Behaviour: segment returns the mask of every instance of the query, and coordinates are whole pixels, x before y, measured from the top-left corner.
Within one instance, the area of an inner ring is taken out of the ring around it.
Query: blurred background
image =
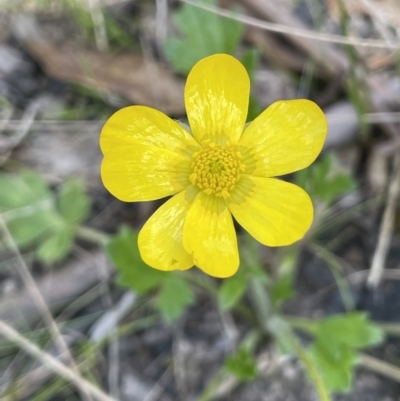
[[[0,0],[0,400],[59,401],[95,400],[164,401],[180,400],[285,401],[339,400],[344,401],[400,401],[400,224],[399,215],[400,167],[400,6],[399,0],[181,0]],[[177,120],[186,121],[183,97],[185,78],[196,61],[215,53],[230,53],[243,62],[253,82],[248,121],[252,121],[265,108],[278,99],[309,98],[325,110],[330,128],[323,153],[312,167],[284,178],[307,189],[315,204],[315,223],[303,242],[290,247],[270,249],[251,242],[238,227],[242,264],[239,275],[223,281],[207,277],[198,270],[165,274],[149,268],[141,261],[136,244],[138,230],[163,201],[131,204],[118,201],[105,190],[100,179],[99,133],[106,119],[121,107],[137,103],[157,108]],[[270,307],[268,322],[263,322],[253,299],[253,282],[261,283]]]

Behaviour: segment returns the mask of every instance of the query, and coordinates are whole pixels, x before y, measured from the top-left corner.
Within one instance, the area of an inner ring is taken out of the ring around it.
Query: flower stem
[[[212,297],[216,297],[218,294],[218,288],[215,282],[210,277],[203,275],[194,274],[193,272],[184,271],[180,271],[176,273],[178,274],[190,283],[199,288],[203,290]],[[256,324],[256,318],[251,308],[242,303],[237,303],[234,307],[234,309],[251,322]]]
[[[228,373],[222,368],[213,378],[198,399],[198,401],[209,401],[213,399],[219,387],[228,376]]]
[[[321,401],[331,401],[330,395],[328,390],[323,380],[316,367],[306,352],[297,338],[293,333],[290,333],[292,346],[298,357],[303,363],[303,364],[306,369],[310,379],[312,381]]]
[[[261,282],[255,277],[250,277],[250,285],[253,304],[255,309],[261,326],[264,331],[268,329],[268,322],[272,315],[272,304],[269,295],[266,290],[262,282]]]
[[[251,292],[254,306],[256,310],[260,324],[263,330],[272,334],[279,342],[292,350],[302,362],[311,380],[312,381],[321,401],[331,401],[328,389],[326,387],[324,382],[317,369],[288,324],[280,317],[274,314],[270,297],[264,285],[255,277],[250,279]]]
[[[86,226],[79,226],[77,229],[76,234],[78,238],[103,246],[110,240],[110,236],[107,234],[99,230],[94,229]]]

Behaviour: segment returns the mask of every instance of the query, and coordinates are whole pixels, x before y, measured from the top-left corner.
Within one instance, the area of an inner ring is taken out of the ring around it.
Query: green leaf
[[[336,315],[325,319],[320,322],[317,332],[317,336],[335,343],[342,343],[357,349],[366,347],[367,346],[379,344],[383,341],[384,337],[383,331],[369,320],[366,313],[360,312],[353,312],[343,315]]]
[[[260,54],[256,48],[248,48],[243,55],[241,61],[244,66],[249,74],[250,80],[253,84],[254,78],[254,73],[258,63]],[[261,113],[262,109],[257,100],[253,94],[250,95],[248,110],[247,122],[251,122]]]
[[[247,283],[247,278],[242,274],[237,273],[236,275],[231,278],[225,279],[219,289],[218,294],[218,302],[219,306],[222,311],[230,309],[237,304],[243,295],[246,289]]]
[[[253,120],[259,116],[259,115],[263,110],[256,99],[253,94],[250,94],[249,102],[247,120],[245,121],[249,122],[253,121]]]
[[[24,172],[17,176],[0,175],[0,212],[2,212],[13,240],[21,248],[32,246],[36,246],[36,255],[39,260],[45,263],[50,263],[59,261],[67,254],[73,243],[74,232],[65,222],[63,217],[55,210],[55,203],[53,195],[43,178],[38,174],[31,172]],[[80,198],[76,190],[68,199],[69,207]]]
[[[329,317],[318,322],[316,332],[316,340],[309,350],[311,356],[318,367],[328,388],[332,391],[348,392],[351,388],[352,382],[354,365],[358,363],[357,350],[364,347],[381,343],[383,340],[383,331],[370,321],[368,319],[366,314],[361,312],[352,312],[345,315],[337,315]]]
[[[355,188],[355,181],[349,173],[340,169],[333,153],[329,153],[321,160],[302,172],[297,173],[297,183],[309,192],[312,197],[318,198],[328,205],[330,205],[334,199],[345,194],[346,193]]]
[[[321,372],[323,380],[330,391],[349,392],[352,386],[354,365],[358,362],[356,353],[347,344],[338,344],[334,347],[329,346],[329,344],[325,344],[321,341],[317,341],[310,347],[309,352],[311,357]]]
[[[66,221],[72,224],[78,224],[82,222],[87,216],[89,212],[90,208],[90,199],[85,193],[83,182],[80,180],[72,179],[65,182],[62,187],[59,195],[58,206],[59,211]]]
[[[259,55],[260,57],[259,51],[255,48],[248,48],[244,53],[241,59],[242,64],[243,64],[246,69],[251,81],[252,82],[253,82],[255,70],[259,61]]]
[[[239,246],[241,257],[241,262],[238,274],[241,275],[245,275],[248,277],[255,277],[261,282],[266,284],[270,282],[270,279],[263,266],[260,259],[260,253],[259,251],[260,243],[256,241],[248,234],[245,234],[239,237]]]
[[[169,273],[162,286],[157,298],[156,303],[166,320],[170,323],[174,321],[180,317],[188,306],[194,302],[194,295],[188,283],[182,278],[175,274]]]
[[[237,352],[228,358],[225,362],[224,366],[227,371],[235,375],[239,380],[244,381],[250,381],[256,379],[258,375],[258,370],[256,361],[248,349],[244,347],[240,347]]]
[[[75,230],[68,225],[64,224],[54,231],[52,231],[51,236],[41,243],[37,251],[37,256],[40,261],[46,264],[50,264],[56,262],[60,262],[68,253],[73,245],[74,235]]]
[[[183,4],[178,12],[174,13],[173,20],[180,31],[181,38],[169,38],[165,44],[165,52],[167,57],[176,71],[183,74],[187,74],[196,62],[205,57],[218,53],[222,53],[233,54],[235,51],[241,39],[243,32],[243,25],[239,22],[229,19],[220,17],[216,14],[188,4]],[[215,0],[204,0],[203,3],[212,5],[216,5]]]
[[[316,193],[325,203],[330,204],[335,197],[342,195],[354,188],[355,186],[353,178],[347,173],[338,173],[335,177],[330,180],[330,186],[319,187]]]
[[[274,303],[280,303],[293,297],[295,293],[293,286],[293,273],[289,273],[280,276],[274,284],[271,295],[272,299]]]
[[[304,189],[309,190],[308,185],[309,171],[311,168],[311,167],[298,171],[296,174],[296,181],[297,185]]]
[[[110,259],[119,272],[117,279],[117,283],[123,286],[130,288],[138,293],[142,293],[152,289],[159,285],[165,279],[168,274],[154,269],[148,266],[141,258],[137,243],[138,233],[127,227],[123,227],[118,235],[113,237],[111,241],[106,246],[106,251]]]
[[[297,261],[297,246],[286,247],[285,253],[280,264],[278,268],[278,276],[272,288],[271,295],[273,302],[278,306],[284,301],[291,298],[295,295],[294,287],[293,286],[294,272]]]
[[[31,213],[24,216],[13,218],[6,222],[8,229],[13,240],[19,247],[26,247],[34,244],[44,238],[48,235],[50,228],[59,221],[58,217],[53,210],[35,210],[33,206]]]
[[[312,382],[317,393],[321,401],[331,401],[330,392],[325,383],[316,365],[314,360],[310,357],[309,352],[306,352],[300,342],[291,331],[289,335],[289,340],[291,344],[293,352],[296,354],[303,364],[305,368],[309,378]]]
[[[40,175],[30,172],[24,172],[17,176],[0,175],[0,213],[37,204],[38,209],[43,206],[41,204],[52,198],[52,195],[46,183]]]

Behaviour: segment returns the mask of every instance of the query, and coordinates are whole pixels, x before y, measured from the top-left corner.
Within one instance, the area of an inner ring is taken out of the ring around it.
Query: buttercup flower
[[[190,72],[185,86],[185,102],[191,133],[161,112],[145,106],[130,106],[117,111],[106,123],[101,134],[100,144],[104,157],[101,168],[101,174],[104,185],[118,199],[128,202],[154,200],[174,195],[153,214],[140,231],[138,243],[142,258],[148,265],[161,270],[185,270],[195,265],[211,276],[222,278],[232,276],[239,267],[237,239],[232,217],[258,241],[269,246],[289,245],[301,239],[309,228],[313,219],[313,205],[307,193],[297,186],[273,177],[291,173],[309,166],[321,151],[327,131],[327,124],[323,112],[316,104],[308,100],[276,101],[245,128],[250,87],[248,74],[241,63],[229,55],[217,54],[199,61]]]

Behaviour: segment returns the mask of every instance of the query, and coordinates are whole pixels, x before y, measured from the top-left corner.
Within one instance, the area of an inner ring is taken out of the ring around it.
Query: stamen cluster
[[[189,176],[191,183],[195,185],[209,195],[213,194],[216,196],[225,198],[229,197],[229,193],[234,187],[245,167],[241,162],[241,156],[231,144],[224,146],[216,145],[212,143],[203,144],[203,148],[194,154],[192,166],[194,172]]]

